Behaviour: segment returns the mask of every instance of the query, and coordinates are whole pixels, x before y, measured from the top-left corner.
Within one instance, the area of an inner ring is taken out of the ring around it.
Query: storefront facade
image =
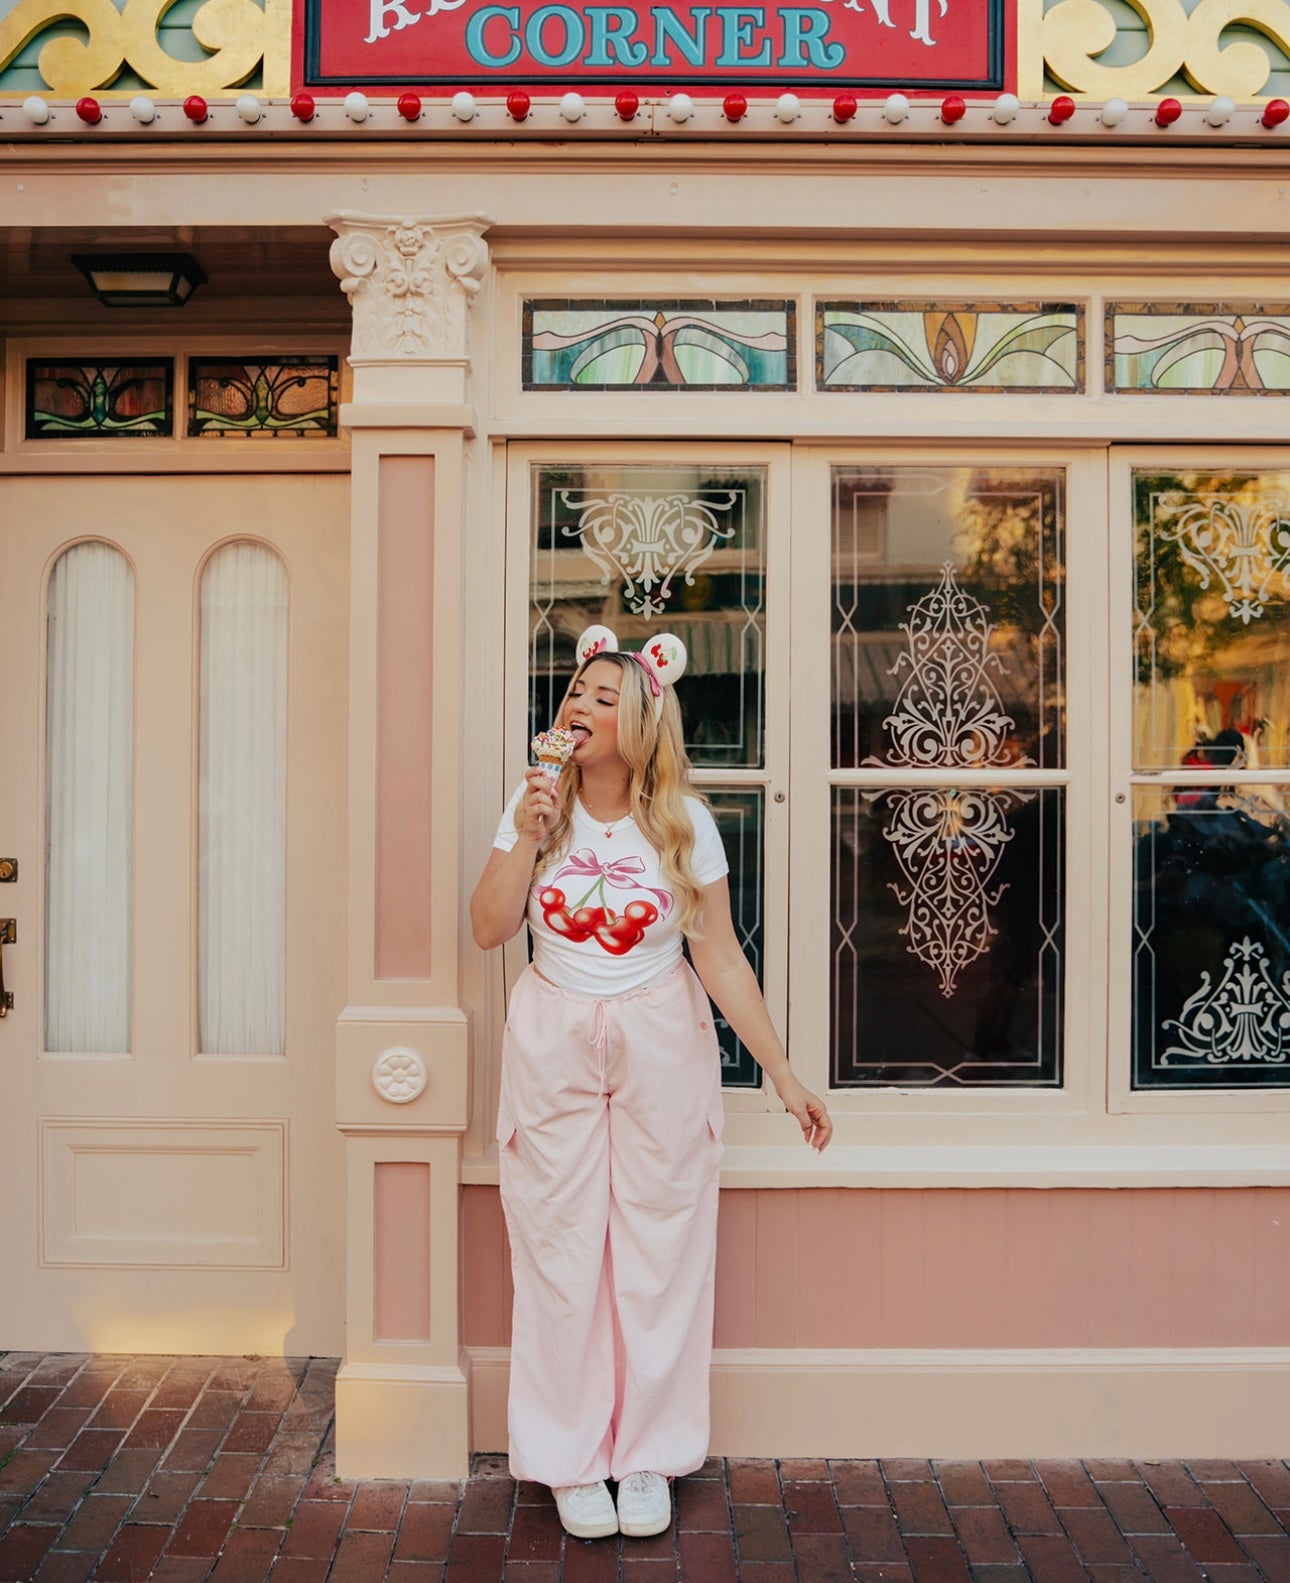
[[[1149,3],[1150,34],[1094,37],[1086,7],[924,5],[761,13],[615,8],[246,7],[235,46],[178,61],[126,9],[89,39],[42,41],[38,0],[0,18],[4,374],[0,555],[10,670],[0,707],[0,915],[15,922],[4,952],[3,1238],[17,1276],[0,1301],[0,1347],[338,1354],[338,1465],[352,1476],[455,1476],[472,1450],[504,1449],[509,1289],[493,1135],[501,1028],[523,945],[486,957],[471,945],[465,905],[532,730],[548,722],[585,624],[683,633],[690,752],[728,843],[737,923],[802,1080],[829,1094],[838,1136],[817,1161],[728,1038],[713,1449],[733,1455],[1278,1455],[1290,1396],[1290,943],[1285,786],[1290,777],[1290,502],[1287,152],[1277,100],[1290,26]],[[204,274],[182,307],[101,306],[72,256],[187,254]]]

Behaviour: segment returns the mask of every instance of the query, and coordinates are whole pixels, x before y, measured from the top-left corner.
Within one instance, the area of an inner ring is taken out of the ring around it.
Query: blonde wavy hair
[[[662,687],[661,712],[656,715],[656,701],[645,668],[632,653],[602,652],[590,656],[574,673],[554,723],[563,725],[566,705],[573,690],[591,664],[606,662],[619,670],[618,751],[629,767],[630,812],[640,830],[659,854],[662,871],[678,903],[681,931],[691,935],[703,892],[693,870],[694,828],[683,799],[699,795],[691,784],[691,765],[684,749],[680,709],[672,686]],[[535,873],[566,855],[572,840],[572,810],[582,784],[578,765],[570,759],[557,786],[557,818],[535,858]]]

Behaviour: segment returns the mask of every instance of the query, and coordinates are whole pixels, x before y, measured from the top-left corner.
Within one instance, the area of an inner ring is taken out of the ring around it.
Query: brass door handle
[[[4,1018],[13,1007],[14,997],[12,993],[5,990],[3,968],[3,945],[16,943],[16,919],[0,919],[0,1019]]]

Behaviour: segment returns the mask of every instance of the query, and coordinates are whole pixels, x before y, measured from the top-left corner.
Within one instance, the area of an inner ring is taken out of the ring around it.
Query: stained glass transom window
[[[168,436],[173,433],[173,361],[165,358],[142,361],[59,360],[27,360],[25,437],[29,439],[102,438]]]
[[[816,304],[816,376],[819,389],[833,391],[973,391],[978,393],[1083,391],[1084,385],[1083,308],[1077,304],[1021,304],[833,301]]]
[[[708,301],[621,301],[549,300],[524,302],[523,383],[525,389],[620,389],[783,390],[796,388],[796,307],[791,300],[722,302]]]
[[[334,356],[304,356],[286,360],[256,361],[222,358],[192,358],[189,363],[188,432],[207,438],[248,437],[330,438],[337,434],[338,359]]]
[[[1133,478],[1136,531],[1134,635],[1133,789],[1133,1081],[1136,1088],[1290,1087],[1290,696],[1290,472],[1247,470],[1205,473],[1138,469]]]
[[[1125,393],[1164,392],[1221,395],[1281,395],[1290,393],[1290,305],[1153,303],[1111,303],[1106,308],[1106,386],[1109,391]]]

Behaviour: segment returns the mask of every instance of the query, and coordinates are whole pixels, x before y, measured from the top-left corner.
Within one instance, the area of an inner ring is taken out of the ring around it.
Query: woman
[[[824,1149],[833,1129],[824,1105],[793,1076],[732,926],[724,854],[712,814],[691,790],[673,683],[685,666],[685,646],[669,634],[650,639],[642,654],[621,654],[609,629],[594,626],[578,641],[579,664],[557,719],[574,740],[569,761],[555,784],[541,768],[530,768],[502,817],[494,848],[470,903],[474,938],[485,949],[501,945],[529,921],[535,960],[514,988],[504,1042],[498,1134],[502,1198],[511,1242],[515,1294],[509,1411],[511,1473],[552,1486],[565,1530],[581,1538],[661,1533],[672,1520],[668,1479],[697,1469],[706,1457],[718,1174],[722,1120],[719,1056],[706,990],[762,1068],[813,1148]],[[698,980],[681,955],[686,936]],[[605,1479],[619,1481],[616,1510]]]

